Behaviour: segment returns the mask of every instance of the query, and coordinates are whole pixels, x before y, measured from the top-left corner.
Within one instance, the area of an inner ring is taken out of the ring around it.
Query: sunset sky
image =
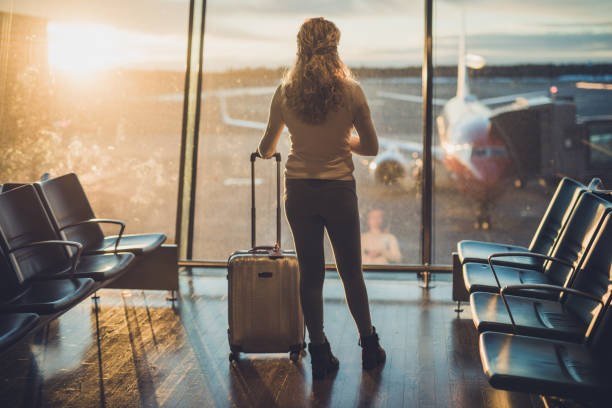
[[[205,63],[207,68],[217,71],[233,68],[289,65],[295,57],[295,36],[300,25],[309,16],[324,16],[335,22],[342,31],[340,54],[350,66],[399,66],[420,65],[422,57],[424,2],[411,0],[336,0],[332,2],[317,0],[305,2],[301,0],[213,0],[208,2],[205,43]],[[500,1],[473,0],[469,1],[434,1],[434,63],[443,65],[454,64],[457,59],[457,41],[461,28],[461,16],[464,12],[468,51],[484,56],[488,64],[595,62],[612,62],[612,0],[565,1],[561,0],[532,0]],[[107,0],[103,2],[80,0],[0,0],[0,10],[47,18],[50,62],[53,67],[78,71],[120,66],[141,69],[183,69],[185,62],[188,0]]]

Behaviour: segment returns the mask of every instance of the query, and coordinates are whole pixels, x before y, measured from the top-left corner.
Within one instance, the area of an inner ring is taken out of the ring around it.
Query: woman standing
[[[312,18],[304,22],[297,35],[297,59],[276,91],[272,100],[267,128],[257,150],[262,157],[269,158],[273,155],[284,126],[288,126],[291,144],[285,170],[285,211],[292,231],[300,269],[300,292],[305,321],[310,337],[309,350],[311,357],[313,378],[319,379],[338,368],[339,362],[332,353],[323,329],[323,303],[322,292],[325,273],[325,264],[323,240],[326,228],[332,245],[339,274],[343,282],[347,303],[359,331],[363,369],[371,369],[383,363],[386,357],[371,321],[367,293],[362,272],[360,226],[355,183],[353,172],[352,152],[362,155],[375,156],[378,151],[378,141],[364,93],[338,55],[337,47],[341,33],[333,23],[323,18]],[[358,137],[351,134],[353,128],[357,129]]]

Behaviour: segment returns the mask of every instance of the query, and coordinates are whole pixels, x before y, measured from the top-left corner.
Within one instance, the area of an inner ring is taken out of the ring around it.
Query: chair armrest
[[[506,294],[512,294],[513,291],[519,292],[522,290],[531,290],[531,289],[555,291],[572,294],[586,298],[599,303],[603,306],[604,303],[602,299],[598,298],[595,296],[586,292],[571,288],[568,288],[560,286],[543,284],[523,284],[521,285],[510,285],[503,288],[499,293]]]
[[[496,253],[489,255],[488,260],[489,264],[491,264],[492,259],[496,258],[509,257],[519,256],[520,257],[528,257],[540,259],[547,260],[564,264],[571,267],[573,269],[574,267],[572,263],[563,259],[549,256],[541,254],[530,252],[505,252],[503,253]]]
[[[583,297],[601,304],[602,308],[606,307],[602,299],[596,297],[590,294],[576,289],[553,285],[541,284],[522,284],[520,285],[508,285],[500,290],[500,294],[512,324],[514,333],[517,334],[516,325],[505,296],[508,291],[532,290],[530,289],[557,291],[572,294]],[[608,305],[609,303],[612,297],[608,297]],[[612,279],[609,283],[612,283]]]
[[[488,262],[497,284],[500,290],[500,294],[505,307],[509,316],[515,333],[516,333],[516,325],[507,301],[497,274],[493,265],[493,259],[498,258],[505,257],[522,256],[535,258],[548,260],[552,261],[556,261],[567,265],[574,269],[574,266],[570,263],[564,260],[540,254],[528,252],[507,252],[505,253],[497,253],[491,254],[488,258]]]
[[[23,249],[39,246],[55,246],[59,245],[66,246],[71,246],[76,247],[77,251],[76,255],[72,258],[72,265],[70,273],[70,277],[75,274],[77,265],[81,255],[83,248],[82,244],[73,241],[53,240],[47,240],[45,241],[39,241],[26,244],[13,248],[9,251],[9,255],[10,254]]]
[[[115,243],[115,247],[114,252],[117,252],[118,247],[125,228],[125,224],[123,221],[110,219],[100,219],[94,218],[96,219],[90,219],[81,221],[61,227],[60,232],[68,228],[75,227],[80,225],[89,224],[97,224],[104,223],[120,225],[121,227]]]
[[[587,190],[597,190],[601,189],[602,186],[603,188],[603,183],[601,179],[597,177],[593,177],[595,178],[592,178],[587,187]]]
[[[570,267],[573,274],[574,266],[571,262],[558,258],[548,256],[540,254],[528,252],[507,252],[503,253],[497,253],[491,254],[488,258],[488,263],[493,273],[499,289],[501,290],[501,285],[496,272],[493,266],[493,259],[497,258],[508,257],[514,257],[519,256],[524,257],[528,257],[540,259],[547,260],[560,263],[566,265]]]

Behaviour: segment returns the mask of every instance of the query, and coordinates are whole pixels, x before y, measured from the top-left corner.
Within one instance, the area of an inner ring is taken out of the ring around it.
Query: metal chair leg
[[[428,271],[423,271],[421,274],[422,280],[419,285],[421,288],[426,289],[434,288],[435,286],[432,282],[432,272]]]
[[[168,297],[166,297],[166,301],[176,302],[174,301],[178,300],[176,295],[176,291],[174,290],[170,290],[172,291],[168,291]]]

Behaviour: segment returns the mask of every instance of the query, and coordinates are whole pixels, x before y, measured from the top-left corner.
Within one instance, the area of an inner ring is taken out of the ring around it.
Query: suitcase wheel
[[[299,352],[290,352],[290,354],[289,356],[291,361],[295,363],[299,361],[301,353]]]
[[[231,363],[235,361],[238,361],[239,357],[239,352],[233,352],[233,351],[229,353],[229,362]]]

